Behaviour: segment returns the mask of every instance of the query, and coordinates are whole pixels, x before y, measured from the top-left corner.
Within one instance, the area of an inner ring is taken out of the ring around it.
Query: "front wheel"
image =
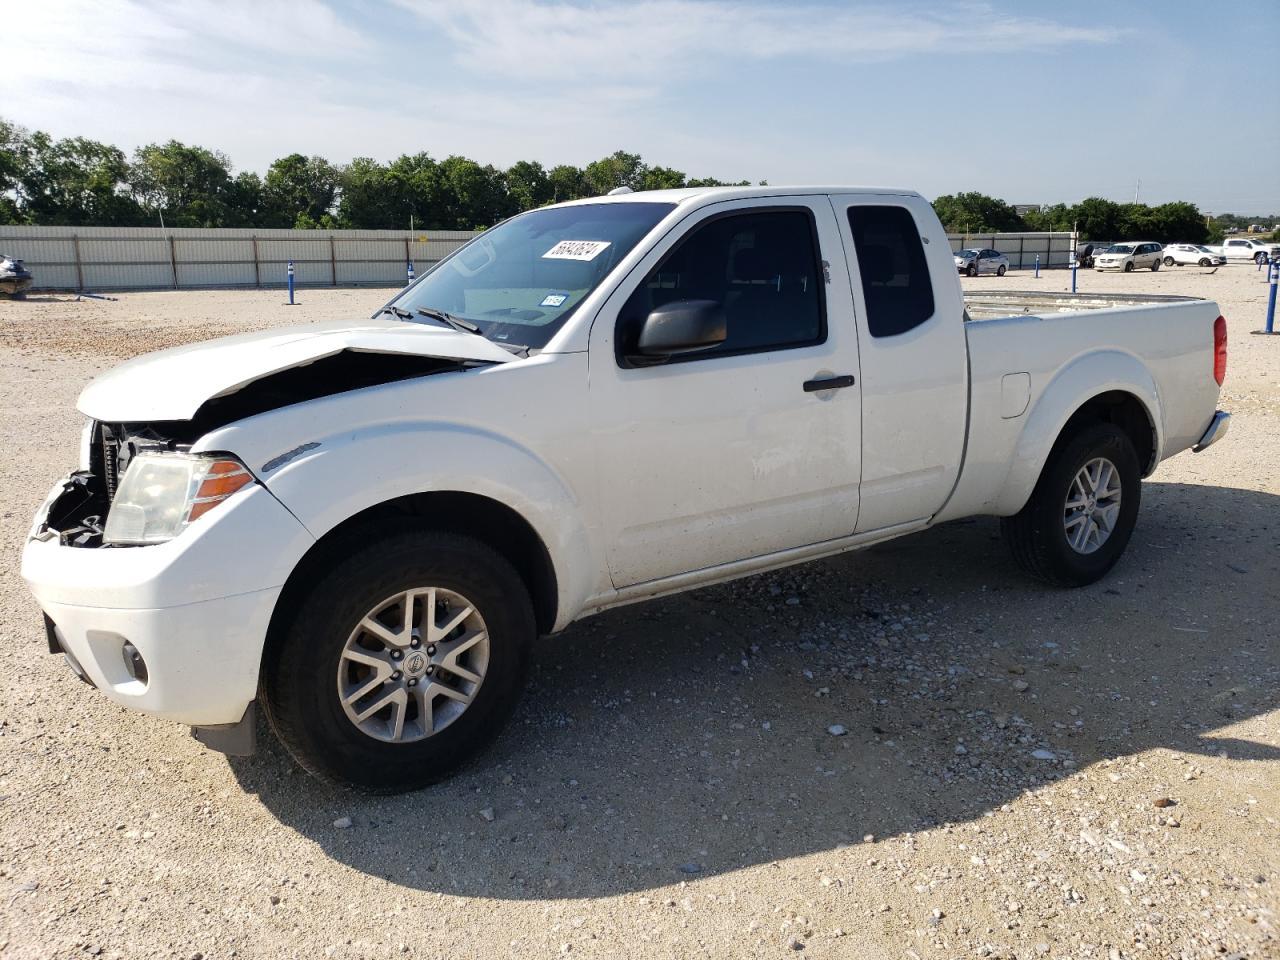
[[[424,529],[376,535],[368,546],[340,558],[305,591],[286,600],[294,607],[263,663],[262,698],[267,718],[281,741],[301,766],[323,779],[384,793],[416,789],[446,778],[481,751],[506,722],[522,688],[529,647],[536,633],[532,604],[524,583],[508,561],[485,544],[467,537]]]
[[[1003,277],[1007,274],[1007,269],[1005,265],[1000,265],[997,270],[997,276]]]
[[[1199,265],[1202,267],[1206,267],[1211,266],[1211,261],[1207,258],[1201,258],[1199,261]]]
[[[966,270],[966,275],[970,277],[976,277],[978,273],[977,265],[971,263]]]
[[[1134,264],[1132,261],[1128,261],[1124,265],[1123,270],[1125,273],[1134,271]]]
[[[1175,262],[1172,257],[1165,257],[1163,262],[1166,267],[1170,267],[1174,266]]]
[[[1098,581],[1119,561],[1135,526],[1141,495],[1140,467],[1132,442],[1126,434],[1113,424],[1099,423],[1086,427],[1054,449],[1027,504],[1016,516],[1001,519],[1002,532],[1017,563],[1037,578],[1059,586],[1082,586]]]

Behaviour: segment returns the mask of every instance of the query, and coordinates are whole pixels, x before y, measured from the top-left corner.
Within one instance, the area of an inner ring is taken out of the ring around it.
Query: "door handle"
[[[818,379],[812,379],[804,382],[803,389],[807,393],[838,389],[849,387],[855,385],[855,378],[852,374]]]

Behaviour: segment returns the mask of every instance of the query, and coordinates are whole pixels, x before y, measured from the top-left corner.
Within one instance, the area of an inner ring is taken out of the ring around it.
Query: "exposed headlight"
[[[121,481],[109,511],[103,537],[104,544],[137,545],[160,543],[176,537],[189,524],[253,481],[253,477],[242,463],[231,457],[141,453],[133,457]]]

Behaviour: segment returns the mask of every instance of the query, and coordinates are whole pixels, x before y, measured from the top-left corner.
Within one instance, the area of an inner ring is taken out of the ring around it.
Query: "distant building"
[[[1020,216],[1030,213],[1039,212],[1043,206],[1042,204],[1014,204],[1013,206],[1016,213]]]
[[[1247,229],[1247,232],[1252,234],[1266,232],[1266,228],[1260,224],[1250,224]]]

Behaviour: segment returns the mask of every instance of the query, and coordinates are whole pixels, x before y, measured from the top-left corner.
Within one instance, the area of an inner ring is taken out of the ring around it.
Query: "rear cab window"
[[[847,214],[854,243],[864,298],[867,329],[872,337],[889,337],[903,334],[926,322],[936,313],[932,279],[926,260],[919,228],[909,210],[902,206],[886,205],[856,205],[848,208]]]

